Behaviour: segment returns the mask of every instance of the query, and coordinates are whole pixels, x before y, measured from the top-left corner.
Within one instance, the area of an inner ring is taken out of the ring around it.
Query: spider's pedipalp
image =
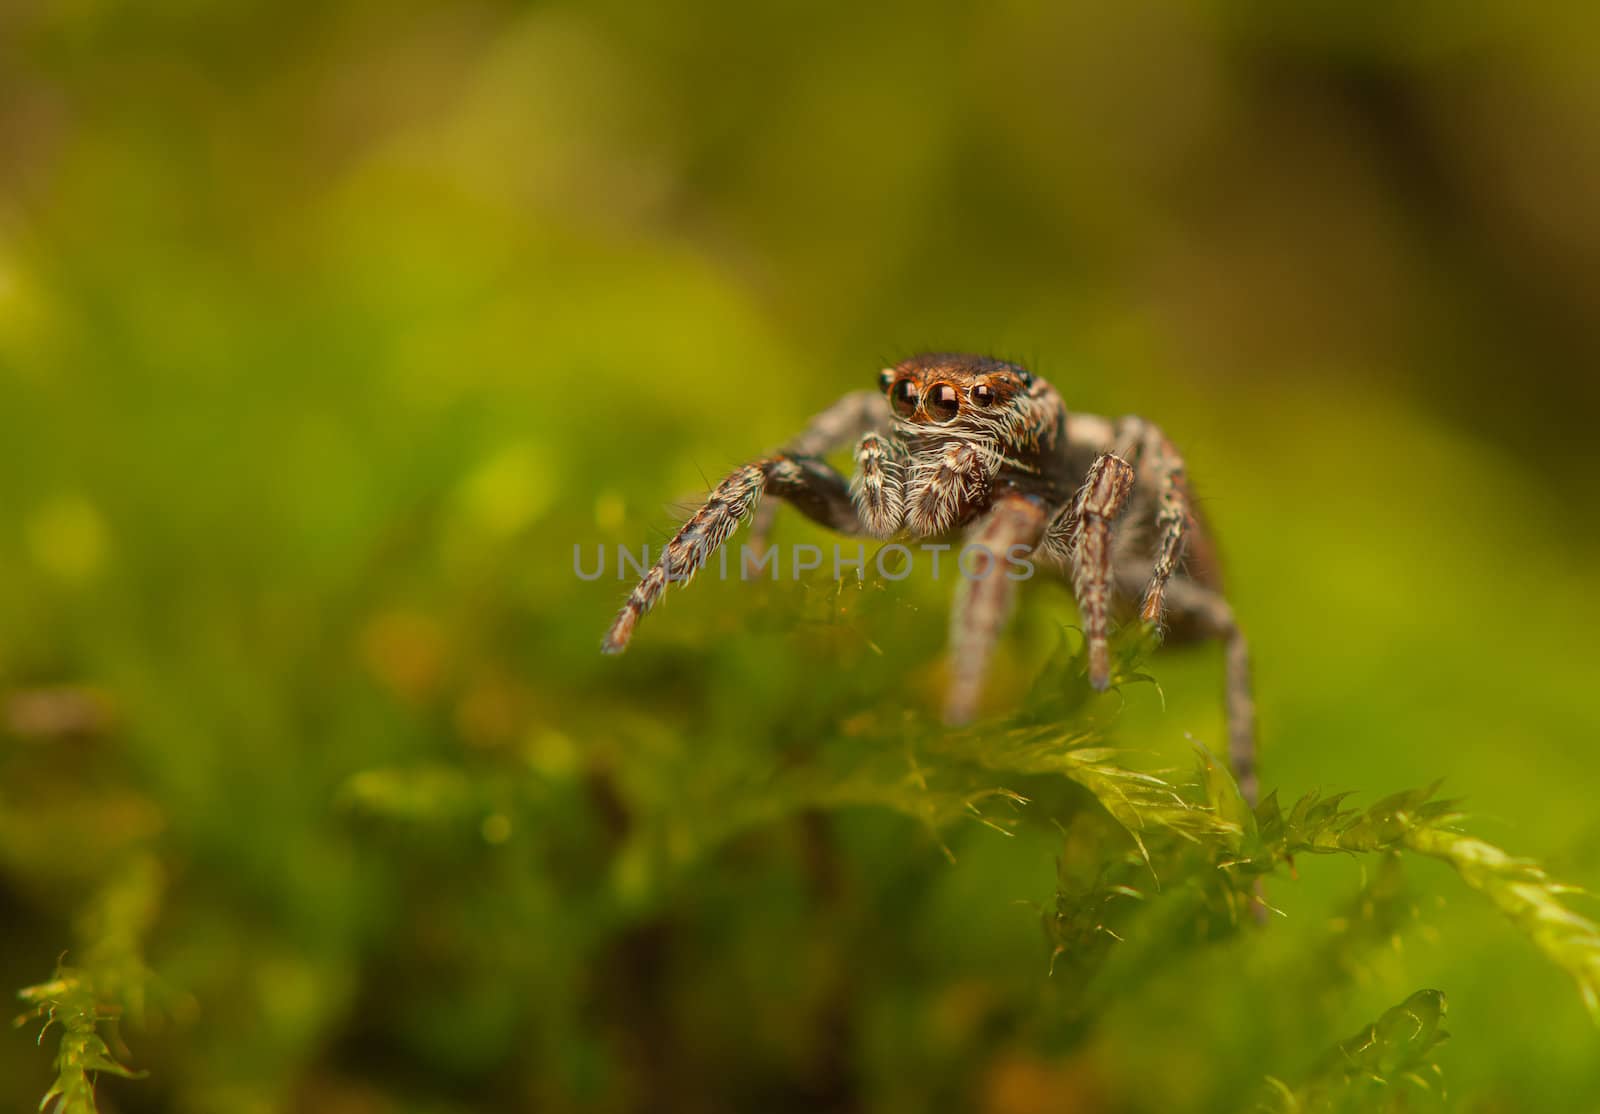
[[[948,443],[941,451],[920,453],[913,458],[906,482],[905,526],[915,537],[924,537],[942,533],[955,525],[964,512],[983,501],[987,497],[993,468],[990,455],[973,442],[957,440]]]
[[[855,454],[856,470],[851,482],[850,492],[859,517],[867,533],[877,538],[889,538],[900,529],[905,515],[903,491],[904,485],[905,450],[897,440],[870,431],[858,443]]]
[[[871,391],[856,391],[847,394],[812,419],[801,433],[785,445],[783,453],[796,457],[821,457],[852,442],[872,430],[887,428],[890,421],[890,409],[882,393]],[[749,535],[749,547],[752,557],[758,557],[765,550],[777,509],[777,502],[766,501],[757,505],[751,520]]]
[[[945,722],[954,725],[966,723],[975,713],[993,649],[1008,617],[1016,586],[1005,567],[1017,547],[1030,552],[1044,529],[1046,511],[1038,499],[1016,495],[998,497],[988,515],[973,526],[965,540],[965,547],[976,547],[974,568],[963,568],[951,619],[949,678],[944,711]]]

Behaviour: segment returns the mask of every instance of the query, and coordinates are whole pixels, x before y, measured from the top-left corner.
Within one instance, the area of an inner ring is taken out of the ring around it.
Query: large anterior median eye
[[[916,412],[918,401],[918,393],[914,384],[908,379],[903,379],[894,384],[890,392],[890,399],[895,411],[903,417],[910,417]]]
[[[937,421],[946,422],[953,420],[958,414],[960,409],[960,397],[957,389],[948,384],[937,384],[929,389],[924,405],[929,415]]]

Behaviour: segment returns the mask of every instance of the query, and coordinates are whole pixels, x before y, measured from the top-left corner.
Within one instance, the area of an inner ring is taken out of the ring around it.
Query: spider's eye
[[[893,383],[895,373],[893,368],[885,368],[880,371],[879,376],[880,389],[887,391]]]
[[[895,411],[903,417],[909,417],[916,412],[918,401],[918,395],[915,385],[908,379],[902,379],[895,383],[890,393],[891,402]]]
[[[993,404],[995,400],[995,393],[991,387],[986,384],[978,384],[971,389],[970,398],[973,404],[980,407],[987,407]]]
[[[930,388],[925,403],[927,411],[936,421],[945,422],[952,420],[958,415],[960,408],[959,393],[954,387],[947,384],[937,384]]]

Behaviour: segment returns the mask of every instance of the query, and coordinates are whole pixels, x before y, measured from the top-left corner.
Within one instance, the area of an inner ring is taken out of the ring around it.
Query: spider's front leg
[[[704,505],[675,533],[660,557],[631,592],[604,638],[602,648],[605,653],[620,653],[627,647],[638,621],[658,603],[671,582],[688,583],[753,510],[764,493],[785,500],[818,523],[845,534],[864,533],[844,477],[818,458],[780,454],[747,464],[734,471],[714,489]]]
[[[1030,553],[1044,530],[1046,512],[1040,500],[1019,495],[1004,495],[995,501],[990,511],[968,531],[963,551],[976,546],[974,568],[960,569],[962,576],[952,615],[949,679],[944,714],[945,722],[955,725],[967,722],[975,712],[992,652],[1007,619],[1015,591],[1012,577],[1002,563],[1008,563],[1018,548]]]
[[[1103,692],[1110,684],[1109,637],[1109,618],[1113,578],[1112,528],[1125,510],[1134,488],[1134,469],[1125,459],[1113,453],[1104,453],[1092,464],[1084,483],[1071,502],[1054,515],[1045,529],[1040,551],[1061,565],[1070,565],[1074,593],[1084,625],[1090,683]]]

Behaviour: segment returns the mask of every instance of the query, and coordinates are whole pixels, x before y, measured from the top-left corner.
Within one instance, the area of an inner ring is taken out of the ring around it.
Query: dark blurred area
[[[1342,377],[1404,391],[1420,406],[1516,449],[1558,481],[1593,461],[1587,416],[1598,396],[1594,320],[1600,245],[1589,207],[1600,171],[1591,48],[1595,17],[1582,6],[1534,11],[1510,5],[1136,5],[1115,11],[1069,5],[926,8],[536,6],[21,5],[6,14],[5,183],[13,238],[104,235],[103,270],[140,247],[225,267],[232,284],[276,286],[336,249],[319,235],[331,209],[386,171],[462,205],[504,208],[507,240],[560,227],[575,241],[669,241],[747,293],[763,319],[821,367],[938,339],[955,323],[996,343],[1035,347],[1039,318],[1070,334],[1073,318],[1112,303],[1197,387],[1227,397],[1268,384]]]
[[[1289,1071],[1430,979],[1452,996],[1448,1069],[1464,1109],[1582,1111],[1600,1098],[1593,1032],[1567,984],[1440,877],[1417,880],[1428,928],[1339,1002],[1310,1009],[1265,973],[1314,933],[1357,868],[1294,888],[1275,937],[1200,955],[1093,1027],[1055,1013],[1036,918],[1016,903],[1049,897],[1058,832],[1004,841],[976,824],[947,835],[955,866],[921,827],[891,814],[792,815],[762,796],[771,769],[800,763],[869,692],[930,707],[947,594],[931,583],[828,621],[827,586],[699,585],[653,617],[624,661],[595,652],[625,585],[572,579],[572,545],[660,543],[696,493],[892,361],[924,348],[988,351],[1049,376],[1072,408],[1155,418],[1184,446],[1228,555],[1235,601],[1256,645],[1268,786],[1388,792],[1444,776],[1510,845],[1599,884],[1591,593],[1600,321],[1600,8],[1582,4],[1040,4],[237,3],[8,0],[0,21],[0,981],[42,983],[62,953],[151,986],[114,1050],[150,1078],[101,1084],[101,1110],[377,1111],[522,1109],[1229,1110],[1269,1071]],[[1212,657],[1159,656],[1163,697],[1131,696],[1122,741],[1164,752],[1219,728]],[[0,1099],[30,1108],[50,1084],[50,1046],[23,1029],[0,1045]],[[1064,593],[1041,588],[1004,662],[1025,679],[1073,613]]]

